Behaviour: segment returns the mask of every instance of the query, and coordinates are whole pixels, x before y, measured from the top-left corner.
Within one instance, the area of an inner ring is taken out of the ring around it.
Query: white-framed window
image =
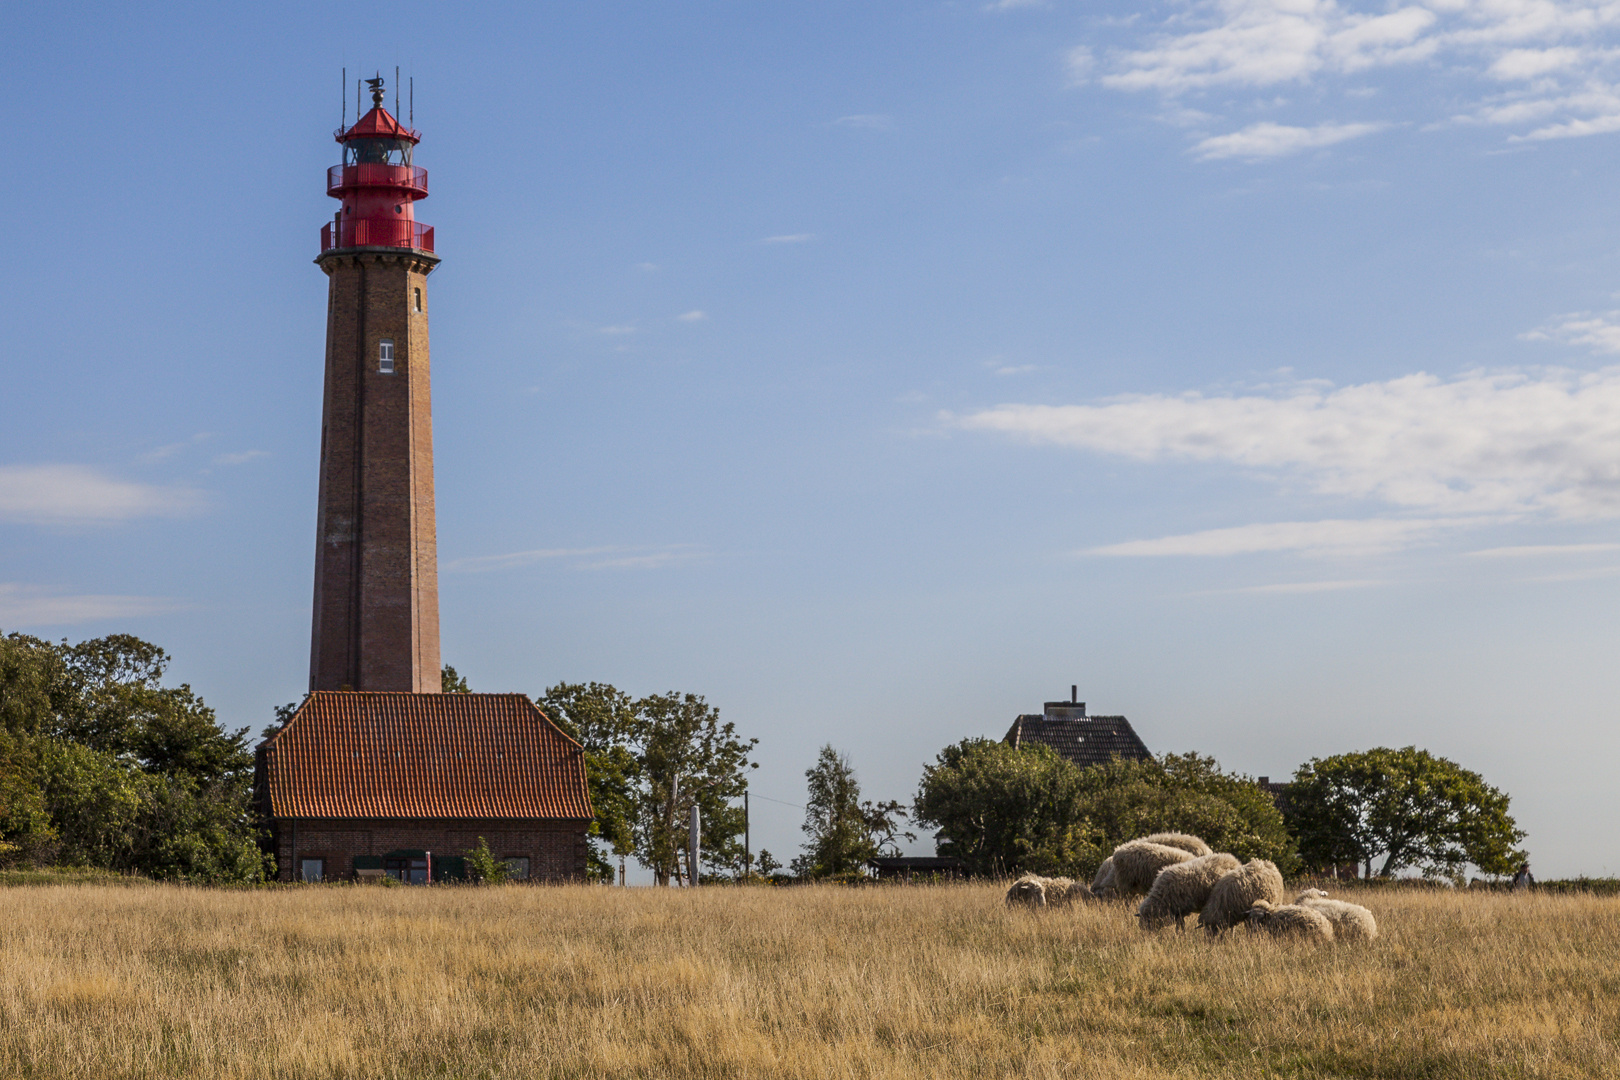
[[[390,339],[381,339],[379,350],[379,373],[390,374],[395,373],[394,341]]]
[[[414,296],[414,308],[415,312],[420,313],[424,311],[423,304],[422,291],[420,287],[413,288]]]
[[[312,883],[318,883],[324,879],[324,860],[319,858],[305,858],[300,860],[300,878],[303,882]]]
[[[530,869],[530,859],[525,856],[508,856],[503,859],[507,870],[508,879],[515,881],[525,881],[529,879]]]

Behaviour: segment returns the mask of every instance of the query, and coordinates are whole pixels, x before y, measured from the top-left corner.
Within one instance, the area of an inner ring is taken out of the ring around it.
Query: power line
[[[751,798],[758,798],[788,806],[805,811],[807,808],[801,805],[792,803],[758,794],[750,791]]]

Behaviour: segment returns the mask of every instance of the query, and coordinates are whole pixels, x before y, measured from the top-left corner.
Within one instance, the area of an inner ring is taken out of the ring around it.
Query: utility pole
[[[745,855],[744,872],[745,880],[751,876],[751,853],[749,819],[749,794],[745,789],[744,794]]]
[[[695,801],[690,810],[689,841],[689,881],[694,887],[699,883],[700,832],[700,811]]]

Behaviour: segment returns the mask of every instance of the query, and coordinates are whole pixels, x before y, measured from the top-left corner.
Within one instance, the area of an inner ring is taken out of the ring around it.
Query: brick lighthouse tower
[[[414,220],[414,202],[427,196],[427,171],[412,164],[419,136],[384,109],[383,79],[368,79],[374,107],[335,139],[342,145],[342,163],[328,170],[327,190],[342,206],[323,230],[317,264],[330,278],[310,679],[310,690],[439,692],[440,654],[430,396],[427,277],[436,266],[433,229]]]

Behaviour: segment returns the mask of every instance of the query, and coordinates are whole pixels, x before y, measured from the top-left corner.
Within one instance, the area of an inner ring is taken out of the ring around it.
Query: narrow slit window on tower
[[[395,373],[394,358],[394,343],[392,339],[382,339],[380,343],[379,358],[379,373],[390,374]]]
[[[419,313],[423,311],[422,293],[421,288],[417,287],[413,289],[414,295],[414,310]]]

